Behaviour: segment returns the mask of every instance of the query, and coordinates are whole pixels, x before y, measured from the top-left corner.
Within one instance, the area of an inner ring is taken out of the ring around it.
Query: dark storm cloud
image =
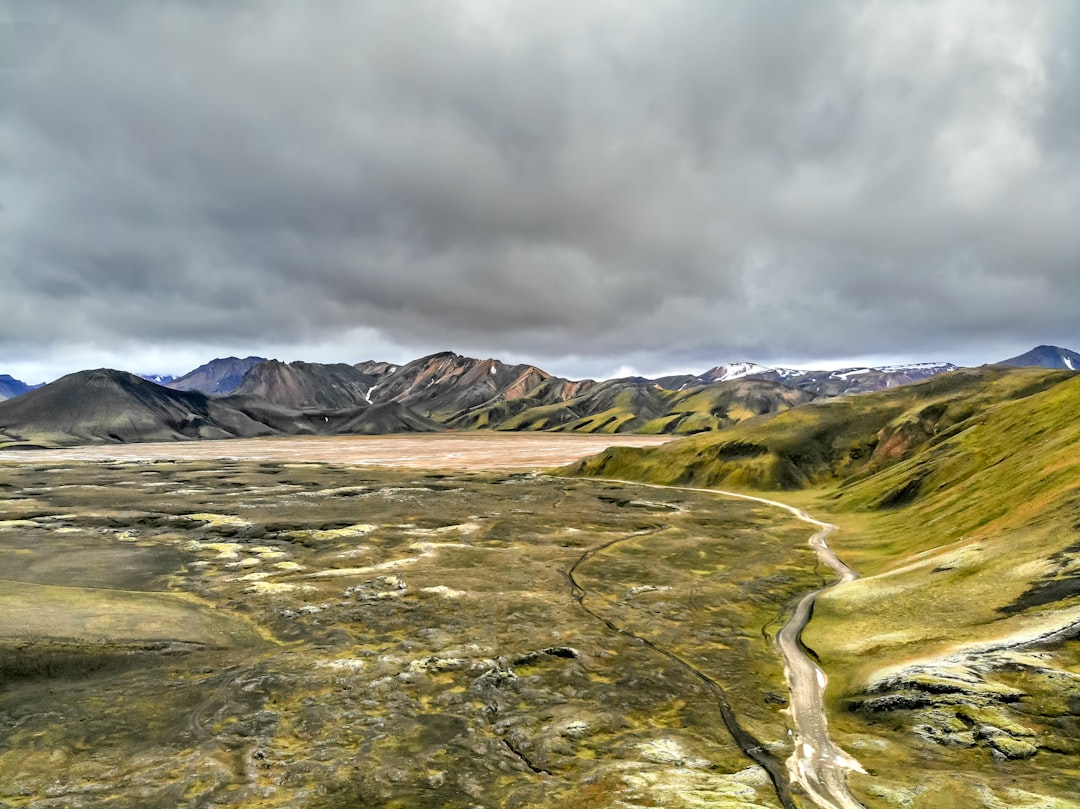
[[[947,359],[977,347],[1079,341],[1080,239],[1073,219],[1080,204],[1078,13],[1069,3],[611,2],[589,4],[540,2],[98,2],[50,2],[40,49],[0,68],[0,284],[0,359],[33,352],[35,346],[150,344],[316,344],[364,327],[391,344],[547,357],[569,355],[707,364],[751,353],[754,358],[933,353]],[[27,6],[10,2],[0,20],[8,35]]]

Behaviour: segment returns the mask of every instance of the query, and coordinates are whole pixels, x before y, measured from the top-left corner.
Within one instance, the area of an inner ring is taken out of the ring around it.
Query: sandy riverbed
[[[597,435],[470,433],[374,436],[288,437],[181,442],[99,445],[47,450],[21,450],[0,452],[0,461],[36,462],[62,460],[138,460],[240,458],[408,467],[480,470],[544,468],[567,464],[612,446],[655,446],[672,439],[668,436],[617,435]]]

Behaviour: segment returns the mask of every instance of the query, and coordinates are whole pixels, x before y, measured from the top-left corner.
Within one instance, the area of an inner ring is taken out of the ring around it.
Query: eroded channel
[[[800,598],[790,619],[775,637],[785,663],[785,675],[790,696],[790,712],[795,733],[793,749],[786,763],[786,777],[778,776],[772,767],[768,768],[782,803],[790,805],[790,784],[797,784],[819,809],[864,809],[848,788],[846,776],[849,771],[865,772],[857,760],[834,743],[829,734],[824,702],[824,692],[828,681],[826,675],[811,659],[802,646],[801,635],[811,617],[814,603],[820,593],[836,585],[858,579],[858,574],[842,562],[825,541],[836,527],[816,519],[801,509],[775,500],[724,490],[639,484],[650,488],[697,492],[759,503],[788,512],[801,521],[817,528],[808,543],[822,563],[839,576],[838,580],[825,587],[812,590]],[[628,481],[609,481],[631,485]],[[738,739],[738,730],[731,731]]]

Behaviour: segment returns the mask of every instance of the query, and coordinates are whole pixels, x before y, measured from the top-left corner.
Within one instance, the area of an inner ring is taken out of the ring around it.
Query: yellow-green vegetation
[[[632,479],[664,484],[739,487],[762,490],[784,490],[831,483],[852,476],[865,476],[888,466],[933,439],[939,442],[977,413],[1005,401],[1022,398],[1071,378],[1069,373],[1034,369],[987,368],[957,371],[919,383],[876,393],[820,400],[775,414],[744,420],[718,433],[708,433],[656,449],[614,448],[581,462],[572,470],[578,474]]]
[[[723,384],[691,387],[685,390],[669,390],[647,381],[630,383],[616,380],[598,384],[579,395],[563,401],[547,402],[532,396],[510,401],[499,401],[461,412],[436,413],[431,416],[459,429],[490,428],[503,431],[541,430],[563,432],[611,434],[629,432],[652,434],[686,435],[723,429],[754,416],[786,409],[810,400],[812,395],[776,383],[754,380],[739,380]]]
[[[789,752],[782,673],[770,641],[793,597],[822,583],[802,525],[764,506],[700,494],[541,476],[425,473],[271,461],[0,463],[0,754],[0,805],[14,809],[76,807],[449,807],[780,806],[773,785],[734,740],[702,675],[715,682],[746,731],[779,763]]]
[[[836,740],[858,758],[870,775],[855,777],[853,787],[868,807],[1080,806],[1080,577],[1080,376],[1034,369],[983,368],[959,372],[896,390],[823,402],[734,426],[724,434],[689,439],[650,450],[612,450],[576,466],[578,474],[748,489],[789,490],[782,497],[841,527],[829,542],[865,578],[821,594],[803,639],[829,675],[830,725]]]

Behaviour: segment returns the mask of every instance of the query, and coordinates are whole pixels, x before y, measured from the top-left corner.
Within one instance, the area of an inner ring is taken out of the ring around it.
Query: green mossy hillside
[[[984,368],[960,370],[916,384],[875,393],[817,401],[770,415],[745,420],[719,433],[697,436],[652,449],[616,448],[587,459],[568,469],[569,474],[631,479],[661,484],[738,487],[765,490],[791,490],[867,477],[957,433],[970,420],[996,406],[1036,394],[1069,379],[1072,374],[1041,369]],[[897,505],[909,495],[896,491]]]

